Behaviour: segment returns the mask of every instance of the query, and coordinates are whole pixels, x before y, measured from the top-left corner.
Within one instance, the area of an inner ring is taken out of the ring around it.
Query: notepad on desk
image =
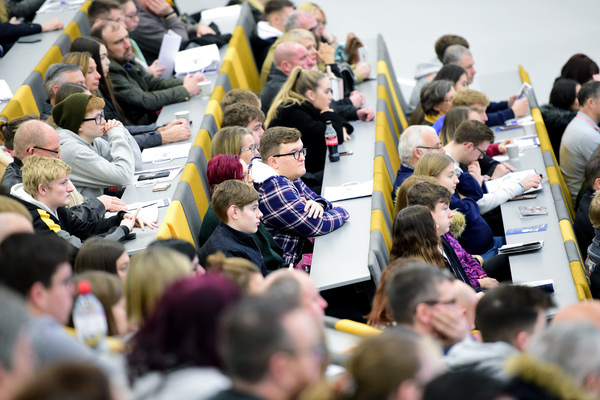
[[[497,179],[489,180],[484,183],[488,194],[505,188],[509,185],[513,183],[519,183],[523,179],[529,175],[538,173],[534,169],[525,170],[509,173]],[[532,188],[525,192],[526,193],[542,190],[544,185],[542,183],[536,188]]]
[[[191,149],[192,143],[185,143],[183,144],[174,145],[166,146],[162,146],[151,148],[144,149],[142,152],[142,163],[158,163],[167,162],[179,158],[187,158]]]
[[[357,198],[371,196],[373,192],[373,180],[371,180],[363,183],[355,182],[346,183],[340,186],[325,187],[323,191],[323,197],[329,201],[333,202]]]

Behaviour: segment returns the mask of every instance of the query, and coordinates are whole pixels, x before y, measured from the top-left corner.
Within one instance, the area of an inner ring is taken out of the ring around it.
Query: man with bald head
[[[0,184],[5,193],[10,193],[11,188],[17,184],[22,183],[22,173],[23,159],[31,155],[60,158],[60,143],[58,134],[54,128],[44,122],[37,120],[29,120],[20,125],[16,132],[14,140],[14,161],[8,166]],[[72,205],[69,209],[72,213],[85,221],[93,221],[103,218],[105,211],[109,210],[119,211],[125,208],[125,203],[116,197],[103,195],[97,198],[90,198],[84,199],[78,192],[74,191],[72,197]]]
[[[288,41],[279,44],[275,49],[273,55],[274,59],[273,64],[274,66],[269,74],[264,88],[261,94],[262,111],[267,114],[273,100],[286,81],[290,73],[296,66],[300,66],[304,69],[310,69],[314,64],[306,49],[301,43]]]
[[[0,243],[6,238],[11,235],[15,233],[34,233],[33,225],[30,219],[19,213],[15,212],[0,212]]]
[[[321,33],[322,33],[320,25],[317,22],[313,15],[303,10],[295,10],[289,13],[284,25],[286,32],[287,32],[293,29],[304,29],[309,31],[313,33],[317,38],[317,42],[321,42]]]

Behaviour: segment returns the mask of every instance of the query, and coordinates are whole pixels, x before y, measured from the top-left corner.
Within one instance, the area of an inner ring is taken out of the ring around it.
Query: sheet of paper
[[[48,0],[42,5],[36,13],[39,14],[61,12],[71,9],[75,9],[79,8],[81,4],[85,3],[85,0]]]
[[[340,201],[345,200],[356,198],[371,196],[373,192],[373,179],[364,183],[354,182],[347,183],[341,186],[333,187],[326,187],[323,192],[323,197],[332,202]]]
[[[161,46],[158,58],[159,64],[165,67],[161,75],[163,77],[171,77],[173,74],[176,56],[179,51],[181,45],[182,39],[180,35],[169,29],[167,33],[163,37]]]
[[[213,21],[217,25],[222,33],[232,33],[236,25],[241,9],[241,5],[233,5],[231,6],[214,8],[203,10],[201,16],[202,18],[200,22],[206,25],[210,25]]]
[[[0,102],[3,101],[10,100],[13,96],[13,94],[10,88],[5,80],[1,79],[0,80]]]
[[[215,44],[205,46],[197,47],[178,52],[175,56],[175,62],[174,66],[175,72],[178,76],[196,72],[212,72],[217,71],[220,65],[220,55],[218,46]]]
[[[150,221],[156,222],[158,218],[158,210],[159,208],[168,206],[172,200],[169,198],[165,198],[163,199],[144,202],[138,202],[132,203],[127,205],[128,209],[127,212],[132,212],[138,209],[140,209],[138,216]],[[105,218],[108,218],[117,215],[117,212],[108,212],[105,214]]]
[[[174,145],[166,146],[162,146],[151,148],[144,149],[142,153],[142,163],[155,163],[167,162],[174,159],[179,158],[187,158],[191,149],[192,143],[185,143],[183,144]]]
[[[489,180],[484,183],[488,193],[491,193],[500,190],[504,188],[512,183],[519,183],[522,179],[531,174],[536,174],[535,169],[528,169],[530,170],[519,171],[507,174],[502,177],[493,180]],[[538,191],[543,189],[543,184],[540,183],[539,188],[532,188],[525,193],[528,193]]]

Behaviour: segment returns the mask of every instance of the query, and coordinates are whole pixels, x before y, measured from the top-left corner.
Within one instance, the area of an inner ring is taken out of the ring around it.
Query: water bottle
[[[337,162],[341,159],[338,150],[338,139],[337,134],[335,130],[332,125],[331,121],[327,121],[326,124],[327,125],[325,133],[325,138],[326,144],[329,150],[329,158],[330,162]]]
[[[78,294],[73,310],[73,321],[78,340],[87,345],[95,349],[103,351],[105,346],[105,341],[108,329],[104,308],[98,299],[91,291],[91,284],[87,281],[83,280],[78,283]]]

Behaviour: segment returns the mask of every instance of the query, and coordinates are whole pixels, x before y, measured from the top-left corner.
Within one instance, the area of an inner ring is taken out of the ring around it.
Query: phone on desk
[[[518,196],[515,197],[509,200],[510,201],[523,200],[529,199],[533,199],[537,198],[537,194],[533,193],[529,193],[531,194],[525,194]]]
[[[172,184],[168,183],[164,182],[166,183],[159,183],[151,190],[154,192],[158,192],[167,190],[171,185]]]
[[[139,175],[138,180],[139,181],[162,178],[167,177],[170,175],[170,171],[162,171],[158,172],[155,172],[143,174]]]

